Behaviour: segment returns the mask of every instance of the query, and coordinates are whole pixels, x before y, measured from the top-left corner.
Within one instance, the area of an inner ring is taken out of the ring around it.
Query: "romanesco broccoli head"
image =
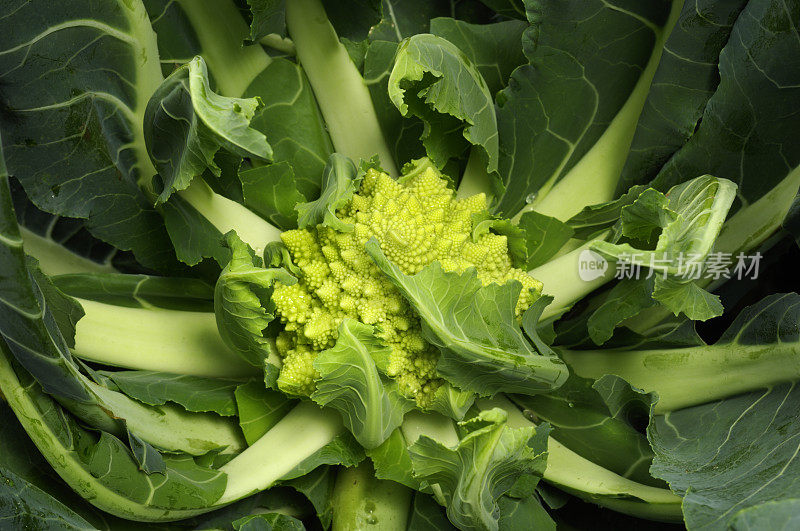
[[[290,286],[277,283],[272,297],[284,328],[275,345],[284,362],[277,384],[285,392],[308,396],[314,391],[317,374],[313,367],[314,354],[334,346],[338,327],[344,318],[349,317],[376,327],[377,335],[391,350],[386,374],[395,379],[404,395],[415,399],[421,408],[429,406],[436,390],[443,382],[436,374],[438,351],[424,340],[419,319],[397,289],[379,270],[365,250],[366,241],[376,238],[386,256],[407,274],[413,275],[432,262],[439,261],[444,271],[461,272],[472,266],[484,285],[518,280],[523,286],[516,309],[518,318],[541,293],[541,284],[523,271],[512,267],[506,237],[489,232],[473,239],[473,215],[486,213],[487,205],[483,193],[464,199],[457,199],[440,173],[428,164],[422,164],[398,181],[374,168],[367,171],[357,192],[336,215],[354,228],[348,232],[339,232],[327,226],[285,231],[281,236],[295,265],[300,269],[299,282]]]

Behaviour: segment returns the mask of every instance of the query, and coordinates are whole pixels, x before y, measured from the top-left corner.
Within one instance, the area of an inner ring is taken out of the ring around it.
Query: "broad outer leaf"
[[[800,37],[797,21],[800,16],[800,4],[781,0],[750,0],[736,21],[727,43],[721,52],[718,65],[720,82],[704,109],[702,118],[693,135],[670,159],[659,172],[652,185],[663,190],[675,184],[705,173],[728,179],[738,184],[738,196],[746,203],[752,203],[772,189],[800,164],[800,139],[796,133],[800,128],[800,115],[796,111],[800,103]]]
[[[653,454],[647,439],[640,431],[649,421],[651,409],[656,399],[655,394],[642,393],[617,376],[606,375],[597,380],[586,379],[573,374],[561,388],[547,395],[527,396],[514,395],[510,398],[522,408],[531,412],[538,421],[547,422],[552,428],[551,437],[583,457],[621,476],[643,484],[663,486],[662,482],[653,479],[648,472]]]
[[[693,135],[707,103],[719,84],[719,61],[721,48],[727,44],[735,20],[748,0],[698,0],[684,3],[681,13],[664,46],[664,50],[639,119],[628,156],[622,171],[617,191],[623,194],[634,183],[646,183],[653,179],[667,161]]]
[[[655,453],[651,474],[667,481],[675,492],[684,497],[683,510],[687,526],[694,529],[725,530],[734,522],[739,511],[765,503],[800,497],[800,488],[796,479],[800,471],[800,463],[797,458],[800,435],[800,388],[795,384],[782,384],[771,388],[655,417],[647,432]]]
[[[482,286],[473,269],[461,274],[444,272],[437,261],[413,276],[406,275],[386,258],[375,239],[366,243],[366,250],[381,270],[400,290],[420,317],[426,339],[441,350],[441,357],[437,367],[438,373],[457,387],[486,395],[502,392],[533,394],[556,388],[566,380],[568,373],[566,367],[557,357],[541,355],[524,337],[514,315],[514,310],[521,286],[515,282]]]
[[[481,147],[486,159],[487,172],[497,171],[498,157],[497,122],[491,94],[485,81],[478,70],[458,48],[447,40],[428,34],[419,34],[404,40],[398,47],[388,86],[390,99],[404,117],[410,113],[422,119],[425,124],[422,139],[429,156],[440,169],[452,158],[460,156],[470,144]]]
[[[375,336],[373,327],[348,318],[342,321],[338,329],[338,336],[335,346],[316,355],[313,366],[320,374],[320,379],[316,381],[316,389],[310,398],[322,406],[329,406],[341,413],[344,423],[361,445],[368,449],[377,447],[387,439],[393,431],[401,425],[405,413],[414,407],[414,403],[401,395],[396,384],[389,378],[379,373],[374,357],[388,356],[391,349]]]
[[[107,0],[91,3],[72,1],[58,2],[57,6],[47,0],[23,2],[4,2],[0,8],[0,34],[4,36],[0,51],[0,75],[3,80],[2,109],[0,126],[9,172],[19,179],[32,201],[42,210],[61,216],[84,218],[89,232],[122,250],[132,250],[141,263],[150,268],[168,270],[177,265],[161,218],[139,186],[148,186],[155,172],[146,153],[141,121],[148,99],[162,81],[155,36],[142,3]]]
[[[544,426],[512,429],[506,426],[507,415],[503,410],[495,409],[483,411],[476,417],[460,424],[467,433],[455,448],[448,447],[424,435],[409,447],[415,475],[429,485],[438,484],[446,501],[447,513],[451,522],[461,529],[497,530],[499,514],[498,499],[510,489],[518,479],[524,475],[543,473],[546,459],[548,427]]]
[[[525,206],[528,195],[547,189],[563,177],[594,148],[602,135],[611,130],[613,122],[631,96],[653,54],[660,52],[657,41],[670,9],[669,2],[627,2],[620,0],[526,0],[525,9],[530,26],[523,33],[522,46],[529,63],[513,71],[507,87],[497,96],[497,119],[499,135],[499,173],[504,191],[498,198],[500,211],[513,216]],[[626,151],[619,152],[604,146],[604,164],[623,164]]]

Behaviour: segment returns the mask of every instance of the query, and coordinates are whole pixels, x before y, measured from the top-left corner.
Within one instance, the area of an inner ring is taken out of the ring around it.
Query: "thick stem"
[[[544,478],[548,482],[569,493],[584,500],[625,514],[653,520],[678,522],[682,520],[681,499],[668,490],[644,485],[622,477],[586,459],[565,447],[551,437],[548,441],[548,455]],[[535,426],[515,405],[500,394],[492,399],[480,399],[475,403],[483,409],[498,407],[504,409],[508,414],[507,427],[516,428]]]
[[[543,293],[554,297],[554,301],[546,307],[540,319],[544,321],[549,319],[556,318],[565,312],[576,302],[614,278],[616,270],[614,262],[599,258],[597,254],[589,250],[593,242],[591,241],[530,271],[530,275],[543,283]],[[600,264],[605,263],[605,269],[589,269],[592,263]]]
[[[225,504],[270,487],[306,459],[334,440],[344,429],[340,416],[336,411],[323,410],[311,402],[301,402],[269,431],[251,446],[220,469],[228,475],[227,487],[217,504]]]
[[[38,260],[41,270],[48,276],[77,273],[112,273],[116,272],[115,268],[109,264],[100,264],[74,253],[50,239],[40,236],[25,228],[20,226],[20,232],[23,238],[25,252]]]
[[[364,530],[399,531],[406,531],[411,502],[412,491],[406,487],[393,481],[377,479],[374,474],[374,470],[369,461],[365,461],[356,467],[341,469],[337,475],[333,498],[334,508],[332,526],[332,531],[360,531]]]
[[[531,210],[565,221],[582,210],[586,206],[605,202],[613,199],[617,186],[636,128],[637,121],[642,110],[663,50],[664,44],[681,12],[683,1],[675,0],[672,5],[668,20],[658,32],[650,59],[626,102],[594,145],[568,173],[556,183],[551,182],[544,185],[537,193],[536,199],[524,208],[514,219],[518,219],[520,215],[526,211]]]
[[[281,230],[275,227],[265,220],[242,205],[215,193],[201,178],[195,178],[189,186],[178,194],[198,211],[223,234],[232,230],[260,256],[269,242],[280,241]]]
[[[390,150],[385,141],[367,86],[332,27],[320,0],[293,0],[286,3],[286,23],[296,49],[297,56],[307,75],[325,120],[336,151],[357,161],[362,158],[368,159],[377,154],[383,167],[390,175],[397,176],[398,172]]]
[[[215,1],[177,0],[187,16],[201,44],[202,54],[212,73],[217,86],[222,94],[231,97],[240,97],[258,74],[262,72],[271,62],[269,55],[259,46],[243,46],[243,42],[249,35],[249,28],[233,3],[228,0]]]
[[[473,147],[470,152],[469,159],[457,191],[457,198],[466,198],[483,192],[490,200],[494,196],[491,185],[491,179],[486,169],[486,165],[480,153],[479,148]]]
[[[77,322],[73,354],[78,358],[118,367],[211,377],[239,377],[252,375],[259,372],[259,368],[249,365],[226,346],[219,335],[214,314],[210,312],[190,312],[156,308],[150,309],[122,307],[82,299],[78,299],[86,314]]]
[[[800,345],[793,343],[750,345],[732,344],[638,351],[595,350],[577,351],[561,351],[562,357],[580,377],[599,378],[606,374],[614,374],[623,378],[632,385],[645,391],[658,393],[659,399],[655,407],[656,414],[672,411],[717,400],[784,382],[800,380]]]

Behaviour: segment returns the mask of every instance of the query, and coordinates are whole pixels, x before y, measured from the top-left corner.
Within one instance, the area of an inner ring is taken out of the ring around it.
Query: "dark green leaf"
[[[245,205],[277,227],[286,230],[297,227],[297,212],[294,207],[299,204],[305,202],[305,198],[298,190],[294,172],[291,165],[286,162],[280,162],[271,165],[259,166],[240,172],[239,177],[242,184]]]
[[[162,405],[168,402],[172,402],[182,405],[187,411],[198,412],[214,412],[223,416],[233,416],[237,414],[234,392],[241,382],[237,380],[199,377],[150,371],[101,371],[100,374],[109,378],[127,395],[141,402],[151,405]]]

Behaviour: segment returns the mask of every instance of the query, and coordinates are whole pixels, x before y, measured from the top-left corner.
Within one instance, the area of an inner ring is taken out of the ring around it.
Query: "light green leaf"
[[[264,335],[264,331],[275,316],[275,306],[269,295],[273,283],[277,281],[289,285],[295,283],[296,279],[283,269],[266,269],[261,266],[261,259],[255,256],[253,252],[233,231],[226,235],[226,241],[231,251],[231,258],[218,278],[215,290],[215,312],[219,332],[226,344],[252,365],[261,367],[270,356],[271,350],[269,339]]]
[[[462,529],[474,529],[497,530],[500,513],[498,501],[522,475],[543,473],[546,459],[548,427],[544,426],[512,429],[506,426],[507,415],[505,411],[497,409],[482,411],[478,416],[460,424],[467,433],[455,448],[450,448],[423,435],[409,448],[415,475],[429,485],[438,484],[446,503],[448,517],[453,524]]]
[[[388,87],[390,99],[403,116],[411,114],[422,119],[425,124],[422,137],[428,155],[440,169],[452,158],[458,157],[471,145],[481,146],[484,155],[487,171],[494,172],[498,166],[498,146],[497,123],[491,94],[480,72],[458,48],[447,40],[428,34],[419,34],[404,40],[398,48]]]
[[[502,392],[532,394],[556,388],[566,380],[568,370],[557,357],[541,355],[524,337],[514,315],[514,310],[521,286],[515,282],[482,286],[473,269],[461,274],[444,272],[437,261],[413,276],[406,275],[386,258],[375,239],[366,243],[366,250],[381,270],[400,290],[421,318],[426,339],[442,350],[437,369],[438,373],[459,388],[487,395]]]
[[[302,228],[313,227],[321,223],[341,232],[348,232],[352,230],[352,225],[342,222],[336,215],[336,210],[345,205],[356,191],[361,180],[361,176],[353,162],[348,158],[337,153],[332,153],[324,170],[323,185],[321,195],[317,200],[305,203],[298,204],[294,207],[298,213],[298,226]]]
[[[147,106],[144,119],[144,136],[151,159],[162,180],[158,201],[165,203],[172,193],[187,188],[193,179],[208,168],[217,176],[221,171],[214,160],[215,154],[222,148],[242,156],[271,160],[272,150],[264,135],[249,125],[261,103],[257,98],[230,98],[219,95],[211,90],[207,68],[203,59],[198,56],[169,76],[153,94]]]
[[[391,349],[375,336],[373,327],[346,317],[338,327],[338,337],[335,346],[318,354],[314,361],[314,367],[320,374],[320,379],[316,381],[316,389],[310,398],[322,406],[329,406],[341,413],[345,425],[359,442],[367,449],[374,448],[383,443],[402,422],[404,414],[413,407],[414,402],[401,396],[395,382],[378,372],[374,357],[388,356]]]

